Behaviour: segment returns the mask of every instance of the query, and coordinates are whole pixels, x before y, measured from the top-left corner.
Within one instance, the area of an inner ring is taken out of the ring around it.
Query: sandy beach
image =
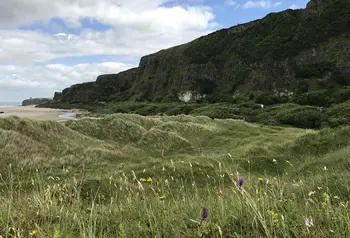
[[[51,120],[59,122],[61,122],[69,120],[73,120],[76,115],[73,111],[69,110],[54,109],[44,108],[37,108],[34,106],[15,106],[11,107],[0,107],[0,112],[4,112],[0,114],[0,118],[3,117],[16,116],[20,117],[24,117],[37,120]]]

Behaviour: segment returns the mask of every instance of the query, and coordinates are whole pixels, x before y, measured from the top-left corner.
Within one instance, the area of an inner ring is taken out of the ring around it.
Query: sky
[[[138,66],[141,57],[173,46],[185,43],[214,31],[261,18],[271,12],[276,12],[289,9],[305,8],[308,0],[158,0],[57,0],[53,1],[43,0],[13,0],[2,2],[0,10],[0,102],[19,102],[30,97],[52,97],[55,91],[61,91],[65,88],[77,83],[94,81],[99,74],[116,73]]]

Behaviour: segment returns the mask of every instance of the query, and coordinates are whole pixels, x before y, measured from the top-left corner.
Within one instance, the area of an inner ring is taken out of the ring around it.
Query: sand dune
[[[60,122],[74,119],[75,114],[73,111],[69,110],[54,109],[44,108],[37,108],[34,106],[15,106],[11,107],[0,107],[0,112],[4,112],[0,114],[0,118],[3,117],[13,116],[24,117],[37,120],[52,120]]]

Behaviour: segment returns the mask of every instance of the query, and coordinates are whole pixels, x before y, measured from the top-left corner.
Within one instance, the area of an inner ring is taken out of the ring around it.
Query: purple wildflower
[[[201,216],[202,220],[206,220],[204,219],[208,218],[208,216],[209,212],[207,208],[203,208],[203,211]]]
[[[242,178],[240,178],[237,183],[237,186],[242,187],[244,183],[244,179]]]

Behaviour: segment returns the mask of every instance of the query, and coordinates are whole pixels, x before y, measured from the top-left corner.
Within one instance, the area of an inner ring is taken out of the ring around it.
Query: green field
[[[1,154],[0,173],[0,236],[6,237],[204,237],[350,237],[349,191],[350,172],[350,127],[340,127],[331,129],[311,130],[253,124],[247,122],[229,119],[213,119],[203,116],[143,116],[131,114],[113,114],[98,118],[85,118],[65,123],[31,121],[15,117],[0,119],[0,150]],[[209,211],[208,217],[202,221],[201,214],[204,207]],[[305,223],[307,217],[312,217],[313,224],[307,227]],[[245,179],[242,187],[236,186],[240,177]],[[28,233],[36,231],[35,236]]]

